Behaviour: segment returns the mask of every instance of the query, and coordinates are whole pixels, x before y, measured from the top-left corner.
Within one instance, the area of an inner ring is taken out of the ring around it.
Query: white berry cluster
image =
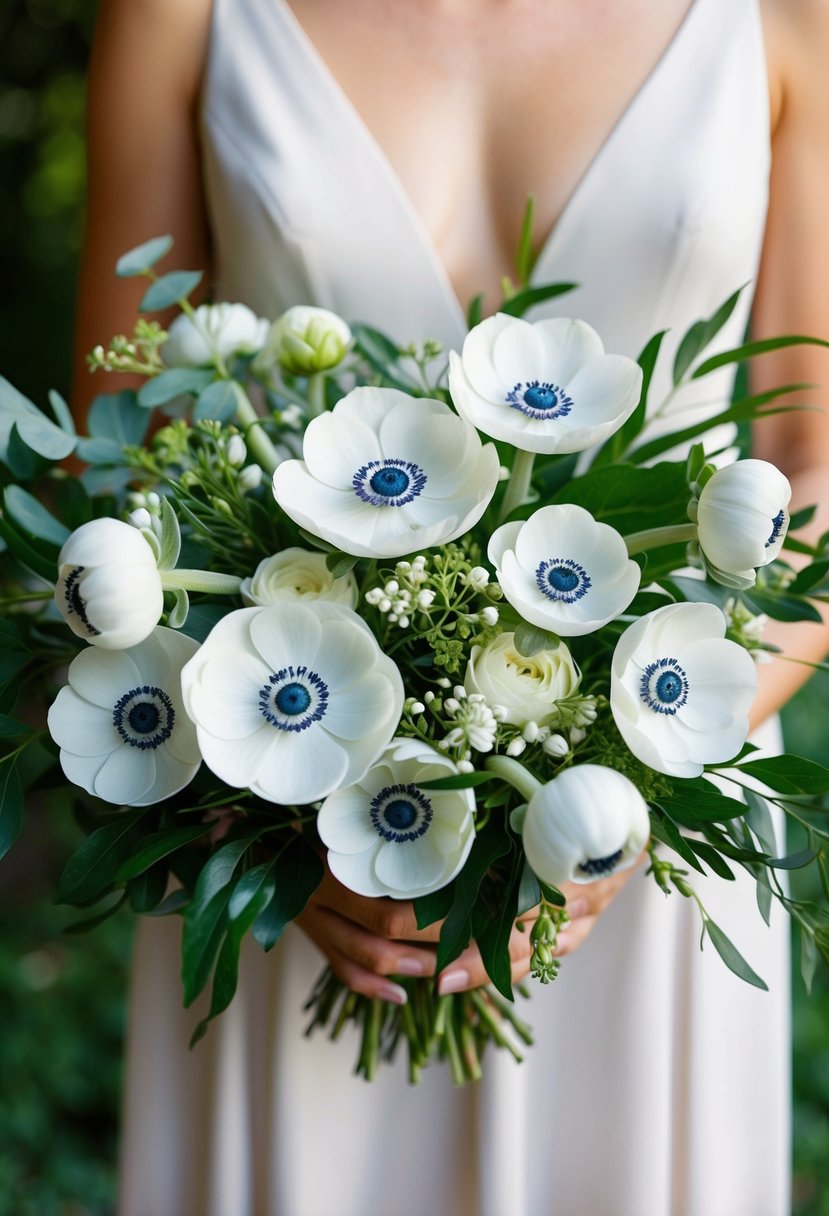
[[[418,555],[412,561],[402,560],[395,564],[395,577],[369,590],[365,596],[366,601],[385,615],[389,623],[398,625],[402,629],[408,628],[415,613],[427,614],[435,598],[435,591],[424,586],[429,577],[426,556]]]

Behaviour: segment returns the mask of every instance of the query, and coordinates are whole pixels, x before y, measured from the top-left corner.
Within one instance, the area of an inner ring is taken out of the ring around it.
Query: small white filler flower
[[[482,694],[488,705],[501,707],[503,721],[523,728],[531,721],[541,726],[552,723],[557,717],[556,702],[572,696],[577,690],[580,678],[578,670],[567,648],[563,643],[554,650],[541,650],[528,659],[515,649],[513,633],[502,633],[485,647],[473,646],[464,678],[464,686],[469,694]]]
[[[474,797],[471,789],[446,791],[422,790],[418,783],[444,778],[460,771],[453,762],[419,740],[396,738],[362,779],[328,796],[318,813],[317,828],[328,849],[328,862],[333,875],[349,889],[364,896],[386,896],[409,899],[435,891],[450,882],[462,869],[474,841]]]
[[[397,665],[382,652],[367,625],[348,607],[320,599],[235,610],[219,621],[182,674],[184,704],[196,727],[206,765],[228,785],[249,789],[270,802],[300,805],[318,800],[344,784],[360,779],[391,739],[399,721],[405,695]]]
[[[523,847],[530,867],[541,880],[559,888],[564,882],[588,883],[633,866],[649,840],[650,826],[647,805],[635,785],[621,773],[601,765],[583,764],[566,769],[539,789],[530,800],[522,826]]]
[[[717,606],[700,603],[679,603],[660,608],[637,621],[621,635],[613,656],[610,701],[615,723],[634,756],[655,770],[677,777],[697,777],[705,765],[726,761],[738,753],[748,734],[748,711],[756,693],[757,677],[754,664],[746,649],[725,638],[726,618]]]
[[[195,728],[184,711],[180,688],[180,669],[197,652],[198,644],[185,635],[159,625],[145,640],[120,652],[85,649],[69,664],[68,685],[61,689],[48,714],[48,730],[61,749],[59,761],[68,780],[110,803],[138,806],[152,805],[176,793],[193,779],[201,759]]]
[[[498,457],[494,445],[482,445],[476,430],[441,402],[384,388],[358,387],[337,403],[333,410],[312,420],[304,435],[303,460],[287,460],[274,472],[273,491],[278,504],[298,525],[354,556],[395,557],[456,539],[477,522],[494,494],[498,477]]]
[[[326,565],[325,555],[299,547],[289,547],[260,562],[252,577],[243,580],[240,590],[243,601],[250,606],[263,606],[285,601],[326,599],[331,602],[343,603],[352,608],[356,606],[358,591],[353,572],[335,579]]]
[[[714,578],[722,574],[727,585],[752,586],[756,579],[755,570],[776,559],[783,545],[789,521],[788,506],[791,496],[791,487],[786,477],[772,464],[758,459],[745,459],[726,466],[714,473],[702,489],[697,506],[698,542]]]
[[[170,325],[168,339],[160,351],[167,367],[196,367],[213,364],[218,360],[226,360],[236,354],[250,354],[260,350],[266,342],[269,328],[268,320],[259,318],[245,304],[221,302],[216,304],[204,304],[195,309],[193,317],[182,313]]]
[[[499,313],[475,326],[465,338],[461,356],[450,352],[449,384],[451,396],[460,414],[489,436],[509,443],[521,450],[541,453],[580,452],[608,437],[622,426],[638,403],[643,375],[637,363],[626,356],[606,354],[599,336],[585,321],[554,317],[531,323]]]
[[[55,589],[55,603],[70,629],[79,637],[102,649],[122,650],[130,648],[146,638],[157,624],[163,609],[162,581],[152,549],[139,530],[131,525],[111,518],[101,518],[82,525],[74,531],[64,544],[58,558],[59,571]]]
[[[298,305],[289,309],[273,322],[265,346],[257,361],[257,366],[263,368],[277,364],[291,374],[305,376],[332,369],[340,364],[349,350],[352,340],[351,330],[344,320],[331,311],[310,306]]]
[[[624,540],[614,528],[595,520],[587,510],[574,504],[543,506],[527,520],[505,523],[492,534],[487,553],[497,570],[498,580],[507,599],[528,622],[562,636],[575,636],[594,632],[625,610],[636,594],[640,580],[640,567],[629,558]]]

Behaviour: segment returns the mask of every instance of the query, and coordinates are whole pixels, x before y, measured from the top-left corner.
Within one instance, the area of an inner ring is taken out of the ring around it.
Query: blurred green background
[[[128,917],[115,917],[92,934],[70,937],[61,931],[74,918],[51,903],[58,873],[79,835],[58,797],[30,809],[22,840],[0,866],[0,1071],[3,1099],[0,1103],[0,1216],[102,1216],[113,1211],[118,1099],[131,928]],[[35,401],[44,402],[50,386],[67,392],[74,283],[81,239],[84,190],[83,137],[84,75],[95,5],[89,0],[6,0],[0,7],[0,260],[3,288],[0,298],[0,371]],[[809,1000],[794,978],[794,1213],[798,1216],[829,1216],[829,979],[822,973]],[[819,677],[786,711],[785,726],[788,747],[826,762],[829,679]]]

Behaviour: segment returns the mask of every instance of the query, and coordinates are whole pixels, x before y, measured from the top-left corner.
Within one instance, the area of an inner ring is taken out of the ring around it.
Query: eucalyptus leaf
[[[722,879],[733,881],[735,876],[732,870],[716,848],[710,844],[692,837],[688,837],[687,842],[691,850],[695,853]]]
[[[350,573],[356,564],[358,559],[350,555],[338,552],[331,552],[326,555],[325,564],[327,569],[334,579],[343,577]]]
[[[48,543],[59,549],[70,535],[69,529],[51,514],[39,501],[20,486],[12,485],[7,487],[4,493],[4,507],[7,513],[23,531]]]
[[[767,864],[772,868],[790,871],[803,868],[812,862],[818,855],[818,850],[811,848],[806,848],[780,858],[770,858]]]
[[[689,865],[703,875],[705,872],[690,846],[689,842],[680,832],[676,825],[660,811],[651,817],[651,830],[654,837],[666,844]]]
[[[88,421],[89,434],[91,438],[112,440],[120,448],[140,445],[144,440],[150,421],[145,411],[138,408],[136,393],[132,390],[125,390],[116,394],[104,394],[97,397],[91,406]]]
[[[516,627],[514,633],[514,645],[517,652],[525,658],[529,658],[543,650],[553,651],[559,648],[559,638],[554,634],[540,628],[522,619]]]
[[[46,459],[54,461],[63,459],[74,450],[76,443],[75,434],[68,433],[50,419],[4,377],[0,376],[0,459],[8,463],[9,448],[14,432],[25,447]]]
[[[236,414],[238,400],[232,381],[220,379],[210,383],[199,394],[193,414],[194,420],[214,420],[224,423],[228,423],[233,420]]]
[[[807,993],[811,994],[813,981],[819,956],[813,933],[804,926],[801,926],[800,941],[800,972]]]
[[[715,922],[709,919],[705,923],[705,929],[714,947],[727,967],[735,974],[746,982],[763,990],[768,990],[767,984],[753,970],[730,940]]]
[[[173,246],[173,237],[169,235],[163,235],[152,239],[132,249],[120,257],[116,263],[115,272],[118,277],[135,277],[143,274],[165,256]]]
[[[57,576],[56,555],[46,556],[32,539],[22,536],[10,521],[0,516],[0,535],[11,553],[30,570],[48,584],[54,584]]]
[[[150,409],[163,404],[180,395],[187,394],[198,396],[215,379],[215,371],[207,368],[189,368],[181,367],[169,369],[146,381],[138,392],[137,399],[138,405],[146,409]]]
[[[68,405],[60,393],[53,389],[48,392],[48,399],[57,422],[61,429],[68,435],[76,437],[76,430],[74,420]]]
[[[202,280],[203,275],[202,271],[174,271],[160,277],[148,287],[138,306],[140,312],[162,311],[186,299]]]

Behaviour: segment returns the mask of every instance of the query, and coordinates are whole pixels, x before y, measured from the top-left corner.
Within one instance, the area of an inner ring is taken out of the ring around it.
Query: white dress
[[[321,958],[300,932],[292,929],[269,957],[252,945],[245,955],[237,999],[191,1054],[186,1045],[199,1011],[180,1008],[178,920],[144,920],[138,932],[131,1006],[119,1214],[128,1216],[781,1216],[789,1210],[788,958],[786,918],[775,908],[770,931],[757,912],[752,881],[742,874],[737,883],[698,882],[706,906],[769,984],[770,994],[751,989],[729,973],[709,945],[701,954],[695,907],[638,873],[549,988],[538,987],[521,1011],[533,1022],[538,1041],[521,1067],[490,1052],[482,1084],[456,1091],[442,1068],[428,1070],[419,1089],[407,1088],[403,1068],[388,1070],[371,1086],[350,1075],[355,1042],[303,1038],[302,1002],[320,967]],[[408,341],[432,335],[458,347],[465,331],[463,312],[438,255],[384,155],[283,0],[216,0],[202,109],[207,185],[222,298],[243,301],[270,318],[295,302],[316,302]],[[635,355],[656,328],[672,327],[652,400],[661,401],[678,335],[756,273],[766,210],[769,155],[768,96],[757,0],[695,0],[675,37],[582,178],[539,258],[533,281],[574,280],[584,285],[545,310],[583,317],[600,331],[608,349]],[[723,380],[673,404],[689,420],[727,398],[730,381]],[[748,292],[722,339],[738,343],[747,321]]]

